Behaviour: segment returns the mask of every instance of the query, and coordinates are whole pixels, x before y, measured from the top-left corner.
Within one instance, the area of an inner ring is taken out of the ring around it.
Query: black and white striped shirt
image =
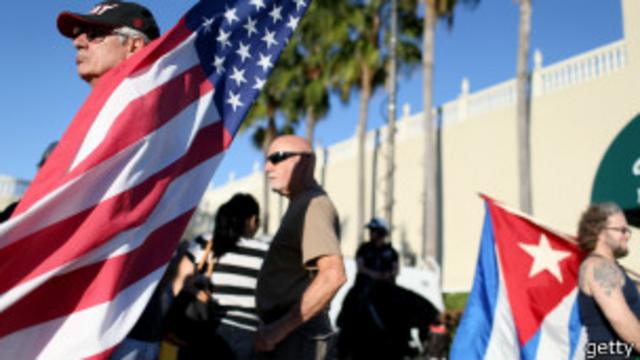
[[[257,277],[270,244],[263,240],[241,238],[237,244],[237,248],[221,256],[217,262],[211,277],[213,285],[212,297],[224,310],[221,321],[228,325],[251,331],[256,331],[259,320],[256,311],[255,294]]]

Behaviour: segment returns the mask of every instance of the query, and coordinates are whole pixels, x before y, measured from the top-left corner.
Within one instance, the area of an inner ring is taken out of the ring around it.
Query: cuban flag
[[[105,359],[130,330],[143,310],[166,267],[177,244],[225,152],[289,38],[306,10],[309,0],[241,0],[237,1],[203,0],[196,4],[174,28],[102,77],[70,125],[52,155],[38,174],[10,220],[0,225],[0,359]]]
[[[583,358],[586,337],[579,318],[577,299],[577,281],[579,265],[583,256],[573,239],[550,229],[525,216],[510,210],[485,196],[486,214],[473,286],[450,353],[451,359],[571,359]]]

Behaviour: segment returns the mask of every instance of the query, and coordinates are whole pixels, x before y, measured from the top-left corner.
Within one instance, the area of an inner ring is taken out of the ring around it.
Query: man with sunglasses
[[[59,15],[57,21],[57,27],[61,34],[71,39],[77,51],[76,58],[76,65],[79,76],[93,87],[104,74],[121,63],[142,48],[148,43],[159,36],[159,29],[153,16],[149,10],[137,3],[114,1],[105,1],[95,6],[89,14],[84,14],[69,12],[64,12]]]
[[[315,157],[310,143],[300,137],[288,135],[276,138],[269,147],[265,169],[271,188],[276,192],[289,199],[289,206],[275,235],[258,278],[256,297],[258,313],[262,322],[253,341],[256,349],[264,359],[322,359],[327,357],[332,345],[333,331],[328,315],[328,305],[333,297],[346,280],[339,242],[339,222],[337,213],[330,199],[314,178]]]
[[[587,330],[588,340],[585,350],[587,358],[627,359],[632,358],[640,353],[640,296],[634,283],[623,268],[617,263],[617,259],[626,256],[628,252],[628,242],[631,236],[631,231],[622,210],[614,203],[604,203],[591,205],[582,216],[578,230],[578,244],[587,254],[580,267],[579,278],[579,293],[578,297],[580,317]]]

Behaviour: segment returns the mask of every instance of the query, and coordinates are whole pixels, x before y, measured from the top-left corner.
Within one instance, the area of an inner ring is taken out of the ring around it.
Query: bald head
[[[278,137],[274,139],[270,145],[269,150],[279,148],[287,149],[287,151],[292,151],[312,153],[312,147],[310,143],[305,139],[301,137],[293,135],[284,135]]]
[[[284,135],[273,140],[268,149],[265,170],[271,186],[274,191],[282,195],[290,198],[316,184],[313,177],[315,164],[315,158],[313,153],[311,144],[305,139],[294,135]]]

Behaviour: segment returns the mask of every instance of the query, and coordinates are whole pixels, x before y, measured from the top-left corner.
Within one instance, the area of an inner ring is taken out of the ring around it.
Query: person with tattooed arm
[[[640,353],[640,296],[636,286],[616,260],[628,254],[628,243],[631,232],[624,214],[620,208],[614,203],[592,204],[583,214],[578,226],[578,244],[587,254],[580,267],[579,278],[579,292],[578,296],[580,317],[587,331],[588,341],[586,348],[589,358],[625,359],[634,358]],[[608,346],[612,344],[623,346]]]

